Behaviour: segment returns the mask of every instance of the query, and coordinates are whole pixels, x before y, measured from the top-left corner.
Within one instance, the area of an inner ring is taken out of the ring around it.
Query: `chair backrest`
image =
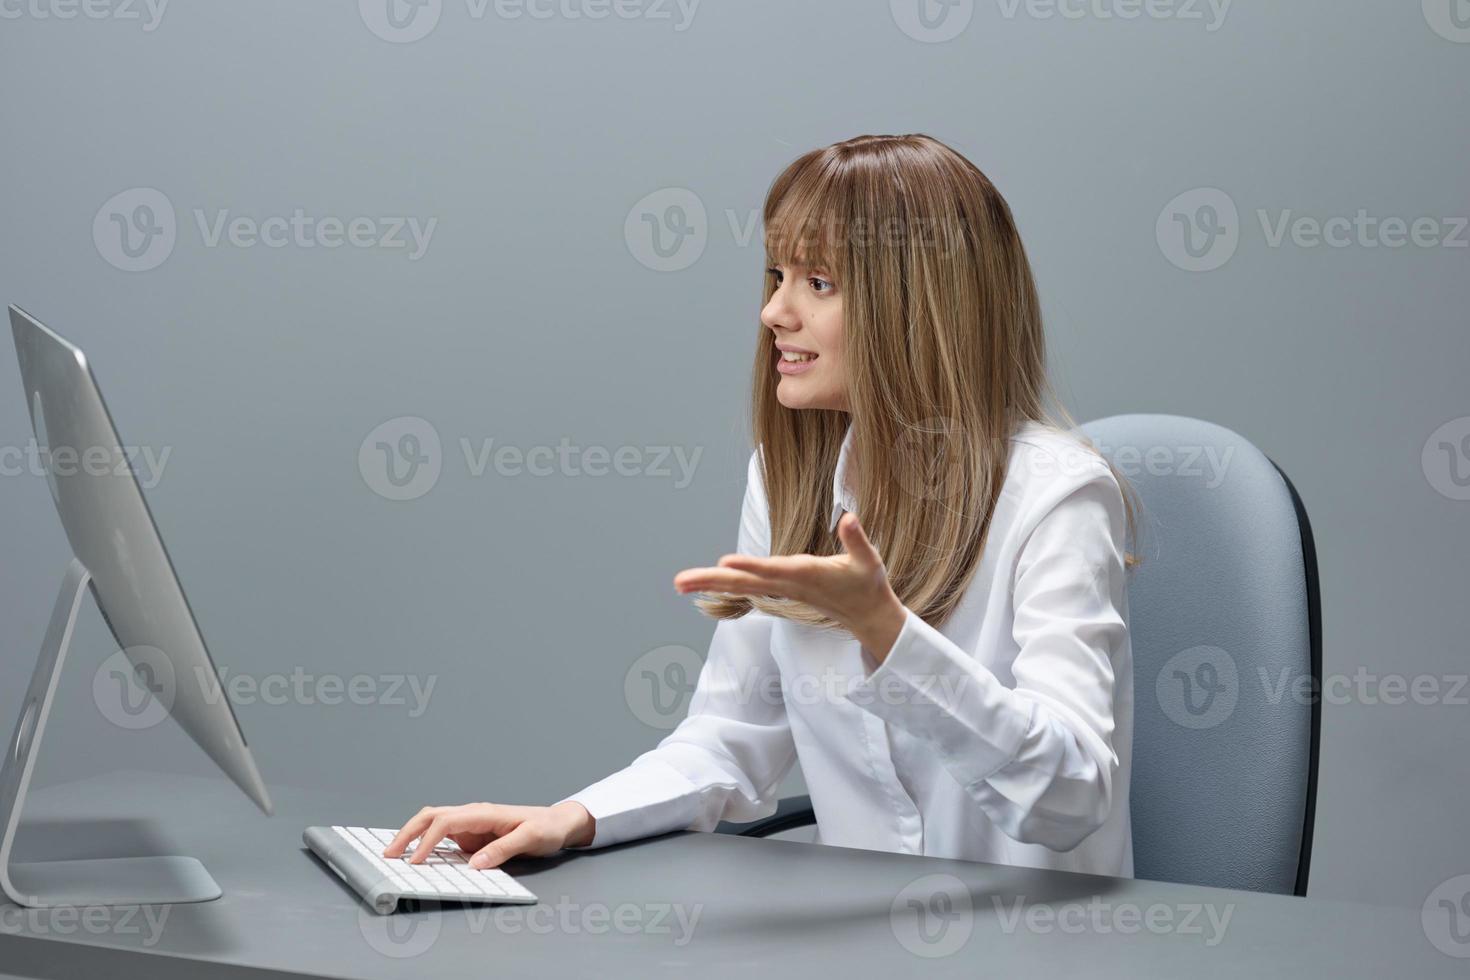
[[[1133,413],[1085,423],[1081,429],[1136,490],[1142,509],[1135,551],[1143,560],[1130,574],[1128,589],[1135,688],[1131,805],[1135,874],[1139,878],[1305,895],[1315,806],[1320,702],[1320,611],[1315,553],[1306,512],[1286,475],[1247,439],[1216,424],[1178,416]]]

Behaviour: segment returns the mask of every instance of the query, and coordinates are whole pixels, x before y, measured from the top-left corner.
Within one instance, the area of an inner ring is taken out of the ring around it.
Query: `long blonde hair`
[[[1006,474],[1009,439],[1026,420],[1075,429],[1048,381],[1041,310],[1030,267],[1008,205],[987,177],[963,156],[929,135],[860,136],[805,153],[786,168],[770,186],[763,209],[767,263],[819,267],[834,277],[843,300],[844,356],[849,412],[817,409],[790,410],[778,402],[769,329],[760,327],[753,374],[753,428],[770,515],[770,554],[834,555],[844,550],[829,522],[838,454],[850,422],[855,465],[846,470],[862,525],[883,559],[891,585],[903,604],[936,627],[954,610],[978,564]],[[777,598],[716,595],[697,600],[708,615],[733,619],[755,609],[825,629],[839,625],[807,604]],[[1130,535],[1137,517],[1131,489],[1117,469]],[[762,305],[769,302],[776,284],[765,276]]]

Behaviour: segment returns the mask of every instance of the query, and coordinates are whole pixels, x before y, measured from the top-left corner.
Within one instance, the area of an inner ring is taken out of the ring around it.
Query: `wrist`
[[[876,662],[881,664],[897,640],[909,612],[890,587],[884,599],[872,607],[854,632],[855,636],[868,651]]]
[[[587,809],[580,803],[568,800],[550,807],[564,822],[564,847],[581,847],[589,845],[595,837],[595,820]]]

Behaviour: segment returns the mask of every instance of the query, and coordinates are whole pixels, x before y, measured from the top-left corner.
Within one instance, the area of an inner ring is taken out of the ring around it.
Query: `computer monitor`
[[[13,305],[9,312],[25,397],[50,491],[75,558],[68,567],[12,741],[8,743],[0,778],[0,881],[4,893],[17,904],[38,907],[204,902],[220,896],[220,889],[197,860],[184,857],[116,858],[22,864],[11,862],[11,849],[44,727],[81,601],[88,585],[106,624],[136,670],[154,676],[163,668],[173,676],[164,708],[219,767],[268,815],[273,807],[228,697],[221,696],[218,675],[133,471],[123,458],[123,447],[83,351]]]

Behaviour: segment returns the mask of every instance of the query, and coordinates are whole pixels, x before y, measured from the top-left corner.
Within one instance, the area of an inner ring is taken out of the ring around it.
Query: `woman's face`
[[[776,397],[783,406],[793,409],[822,409],[850,411],[843,365],[843,333],[842,296],[830,275],[822,268],[794,265],[774,265],[766,273],[774,278],[775,291],[761,313],[761,321],[773,334],[771,369],[781,374]]]

